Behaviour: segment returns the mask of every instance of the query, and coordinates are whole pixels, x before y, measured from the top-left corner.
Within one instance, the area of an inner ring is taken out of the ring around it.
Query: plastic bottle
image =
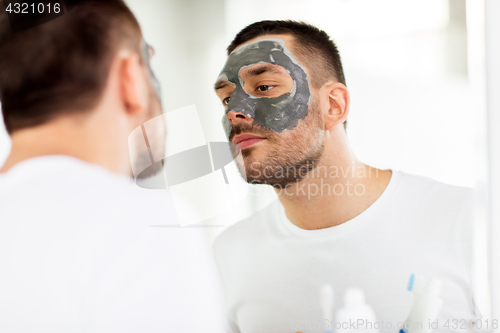
[[[410,283],[408,287],[408,291],[413,291],[413,300],[409,315],[400,333],[428,333],[432,332],[431,323],[435,321],[443,305],[443,300],[439,297],[442,285],[441,281],[436,279],[430,279],[424,287],[423,277],[412,275],[410,279]]]
[[[332,333],[334,325],[333,318],[334,296],[334,288],[328,283],[322,286],[320,293],[321,307],[323,313],[323,317],[325,329],[325,333]]]
[[[336,324],[335,322],[336,333],[379,333],[379,325],[377,322],[374,310],[365,301],[365,296],[363,291],[359,288],[350,288],[346,290],[344,297],[344,307],[338,310],[336,317]]]

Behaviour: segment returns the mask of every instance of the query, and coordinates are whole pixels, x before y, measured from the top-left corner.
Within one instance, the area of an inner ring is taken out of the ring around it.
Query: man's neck
[[[12,144],[11,153],[0,170],[0,173],[6,172],[15,165],[30,158],[48,155],[65,155],[74,157],[86,162],[99,165],[115,173],[130,174],[129,170],[123,169],[123,165],[128,165],[127,161],[122,161],[129,156],[127,151],[117,145],[117,141],[112,134],[106,131],[92,120],[72,117],[69,117],[55,120],[43,125],[16,131],[11,135]]]
[[[338,225],[350,220],[363,212],[379,198],[386,188],[393,173],[389,170],[380,170],[366,165],[357,160],[350,149],[346,138],[344,143],[341,138],[333,139],[328,137],[325,146],[325,154],[312,171],[308,173],[307,177],[298,183],[281,190],[276,191],[290,221],[301,228],[310,230],[326,228]],[[336,142],[335,147],[330,144]]]

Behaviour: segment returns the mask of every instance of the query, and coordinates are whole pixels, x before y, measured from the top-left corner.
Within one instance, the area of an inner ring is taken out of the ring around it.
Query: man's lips
[[[238,145],[240,149],[243,149],[259,142],[265,140],[265,138],[256,135],[248,134],[242,134],[234,137],[233,142],[234,144]]]

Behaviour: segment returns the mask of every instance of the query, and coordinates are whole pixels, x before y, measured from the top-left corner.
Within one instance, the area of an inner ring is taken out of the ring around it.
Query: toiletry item
[[[409,316],[405,322],[403,327],[400,331],[400,333],[428,333],[432,332],[431,324],[436,320],[437,316],[443,305],[443,300],[439,297],[442,285],[441,281],[436,279],[429,279],[427,283],[424,283],[424,278],[421,276],[413,274],[410,279],[408,290],[413,292],[413,300]]]
[[[332,333],[334,326],[333,318],[334,296],[334,290],[331,284],[327,283],[321,288],[320,295],[321,307],[323,316],[325,331],[327,333]]]
[[[363,290],[359,288],[350,288],[346,290],[344,297],[344,307],[337,312],[335,325],[336,333],[379,333],[379,324],[376,319],[375,313],[372,307],[366,304]]]

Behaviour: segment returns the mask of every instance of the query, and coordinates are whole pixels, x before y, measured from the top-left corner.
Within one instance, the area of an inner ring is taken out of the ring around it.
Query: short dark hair
[[[89,110],[97,105],[106,85],[112,60],[120,47],[125,47],[141,55],[141,44],[142,34],[138,22],[123,0],[81,0],[69,11],[63,15],[46,23],[18,32],[12,32],[5,11],[0,12],[0,97],[5,125],[10,134],[17,130],[43,124],[61,115]]]
[[[293,37],[295,42],[292,48],[298,59],[304,63],[309,70],[311,74],[310,82],[313,87],[319,88],[329,80],[333,79],[345,85],[346,82],[340,55],[337,47],[326,32],[308,23],[289,20],[267,20],[254,23],[241,30],[235,37],[227,49],[228,55],[234,51],[238,46],[258,37],[274,34],[278,34],[289,35]],[[344,129],[346,126],[346,122],[344,122]]]
[[[288,20],[277,20],[273,21],[262,21],[254,23],[246,27],[237,34],[227,49],[228,55],[236,49],[240,45],[258,37],[274,34],[282,34],[291,35],[297,44],[292,46],[297,53],[297,57],[304,62],[312,74],[311,83],[314,87],[320,87],[330,79],[335,79],[342,84],[346,84],[340,55],[336,45],[330,38],[327,33],[307,23]]]

